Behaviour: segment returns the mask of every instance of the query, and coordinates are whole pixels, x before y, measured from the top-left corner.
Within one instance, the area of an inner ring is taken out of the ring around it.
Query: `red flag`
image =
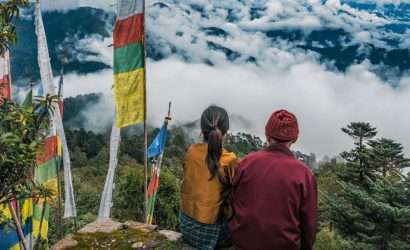
[[[3,99],[11,99],[11,91],[10,70],[10,64],[9,55],[7,51],[3,56],[0,57],[0,104],[4,103],[3,102]]]
[[[57,136],[53,136],[46,138],[40,152],[37,155],[37,164],[40,165],[57,156],[58,156],[58,141]]]

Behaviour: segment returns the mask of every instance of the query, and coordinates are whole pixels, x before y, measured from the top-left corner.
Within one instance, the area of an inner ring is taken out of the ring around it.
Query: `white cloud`
[[[264,17],[251,21],[249,10],[251,2],[194,0],[179,3],[178,8],[170,4],[172,10],[156,7],[149,7],[147,29],[153,38],[149,40],[165,54],[171,55],[174,48],[185,53],[190,58],[190,62],[185,62],[178,58],[170,58],[156,62],[148,61],[148,114],[150,122],[158,126],[162,121],[169,100],[173,101],[174,122],[188,122],[198,119],[202,110],[212,103],[225,107],[231,114],[241,115],[252,123],[251,127],[234,124],[232,130],[250,132],[263,136],[263,128],[268,117],[273,110],[286,107],[299,117],[301,128],[301,135],[297,147],[305,152],[314,152],[320,156],[329,155],[333,156],[352,146],[351,140],[341,132],[340,128],[352,121],[368,121],[378,128],[381,136],[393,138],[404,144],[406,151],[410,156],[410,134],[406,132],[410,125],[410,117],[404,115],[410,102],[410,77],[400,79],[399,88],[393,88],[369,71],[373,66],[367,62],[353,66],[345,73],[333,72],[320,65],[315,55],[296,49],[294,44],[288,41],[278,41],[274,43],[261,32],[250,32],[242,28],[245,24],[257,30],[280,28],[294,28],[298,24],[310,28],[333,27],[343,28],[353,33],[357,42],[379,41],[385,34],[378,32],[377,27],[390,22],[390,20],[352,8],[336,0],[328,1],[323,5],[320,1],[278,0],[257,1],[260,8],[266,7]],[[81,76],[70,74],[65,77],[65,96],[72,96],[86,93],[101,92],[105,94],[104,102],[85,111],[89,118],[87,126],[94,128],[98,125],[109,123],[113,112],[112,86],[113,79],[111,70],[104,70],[97,73]],[[111,41],[107,39],[103,41],[89,37],[78,42],[76,47],[97,53],[96,58],[85,58],[112,64],[112,47],[107,46]],[[211,41],[238,52],[245,57],[253,57],[258,59],[259,65],[247,64],[245,60],[233,63],[227,60],[225,54],[208,48],[207,41]],[[228,33],[227,37],[208,36],[200,29],[204,27],[220,27]],[[210,17],[206,18],[191,9],[189,14],[185,10],[193,3],[207,9]],[[238,21],[228,23],[226,5],[234,9]],[[212,67],[201,63],[207,58],[216,65]],[[99,2],[103,8],[110,5],[109,1]],[[76,1],[68,1],[66,7],[70,6]],[[88,1],[82,3],[88,5],[93,4]],[[403,40],[401,44],[406,45],[407,41]]]
[[[48,11],[55,10],[64,10],[73,9],[77,7],[78,7],[79,0],[44,0],[42,1],[41,2],[41,6],[42,10]]]
[[[383,6],[388,5],[392,4],[397,6],[401,4],[405,4],[410,3],[410,0],[352,0],[350,1],[354,1],[358,3],[375,4],[380,7],[385,7]]]
[[[99,8],[112,11],[114,10],[113,4],[114,6],[116,2],[116,0],[43,0],[41,1],[42,9],[46,11],[59,10],[65,10],[74,9],[80,7],[90,7]]]
[[[328,71],[318,64],[309,62],[294,65],[285,71],[274,65],[266,65],[262,68],[249,65],[238,65],[226,64],[215,68],[201,64],[188,64],[177,59],[173,58],[157,62],[148,62],[148,116],[151,123],[159,126],[166,111],[168,101],[173,101],[174,122],[187,122],[198,119],[202,110],[212,103],[225,107],[231,114],[241,115],[252,123],[252,128],[246,131],[263,136],[263,128],[268,117],[274,109],[286,108],[295,113],[300,120],[301,134],[297,147],[306,152],[314,152],[321,156],[328,155],[335,155],[342,151],[351,147],[351,141],[339,129],[352,121],[368,121],[378,128],[381,136],[393,138],[404,144],[407,153],[410,154],[410,137],[407,130],[410,125],[410,117],[404,115],[409,104],[410,96],[410,78],[403,78],[399,89],[394,89],[369,72],[366,64],[354,66],[345,74]],[[112,100],[111,89],[112,73],[109,69],[98,74],[66,77],[65,93],[76,95],[81,93],[104,92],[107,96],[103,106],[94,110],[107,110],[107,100]],[[243,131],[241,124],[233,124],[233,131]]]

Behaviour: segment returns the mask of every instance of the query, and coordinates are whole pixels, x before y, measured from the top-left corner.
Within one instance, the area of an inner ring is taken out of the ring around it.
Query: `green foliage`
[[[393,183],[386,180],[378,180],[374,182],[369,180],[370,185],[368,190],[361,189],[352,184],[346,183],[341,183],[343,191],[337,195],[328,194],[326,204],[331,220],[343,235],[350,238],[356,242],[360,242],[372,245],[376,249],[409,249],[410,247],[408,240],[410,225],[410,191],[408,182],[403,182]]]
[[[317,250],[368,250],[372,249],[369,245],[358,243],[354,243],[343,238],[343,237],[333,230],[333,231],[329,230],[327,227],[320,230],[317,235],[315,244],[314,249]]]
[[[372,127],[369,123],[359,122],[354,122],[349,124],[346,128],[342,128],[342,131],[351,137],[354,141],[355,146],[352,150],[341,153],[341,157],[346,161],[347,168],[345,172],[341,173],[340,177],[346,181],[353,182],[359,185],[366,185],[366,179],[368,178],[375,179],[377,176],[377,170],[375,166],[368,163],[368,149],[365,144],[369,140],[375,137],[377,133],[376,128]]]
[[[341,190],[340,186],[337,181],[338,179],[338,175],[341,173],[346,171],[346,166],[342,163],[337,163],[335,159],[334,161],[320,163],[319,166],[317,176],[317,180],[318,186],[320,191],[324,192],[333,193],[337,193]]]
[[[334,160],[321,163],[316,171],[320,198],[320,228],[315,249],[405,249],[410,227],[407,222],[409,205],[408,181],[400,177],[383,179],[382,170],[385,162],[394,167],[387,169],[389,178],[394,169],[399,171],[405,161],[401,145],[393,141],[379,139],[373,140],[377,130],[364,122],[349,125],[344,131],[355,140],[355,148],[343,154],[345,162]],[[109,131],[102,135],[80,129],[67,131],[70,150],[73,156],[73,177],[76,193],[79,218],[78,225],[80,227],[95,220],[108,166],[108,153]],[[115,183],[112,217],[118,220],[144,220],[144,208],[143,143],[142,129],[137,127],[123,132],[118,169]],[[182,167],[186,150],[193,141],[189,136],[187,127],[171,127],[169,131],[157,203],[155,208],[154,223],[164,228],[176,229],[178,225],[179,201],[179,188],[182,176]],[[259,138],[241,133],[234,135],[227,135],[225,146],[239,155],[243,156],[262,147],[262,142]],[[74,224],[70,221],[65,221],[66,233],[74,231]],[[149,130],[149,142],[156,135],[158,129]],[[55,225],[50,224],[52,232],[51,238],[55,240]],[[360,185],[359,175],[363,172],[363,182],[367,185]]]
[[[11,43],[15,43],[17,39],[16,34],[15,27],[12,22],[13,18],[18,17],[20,12],[19,8],[22,8],[28,6],[28,0],[8,0],[0,2],[0,55],[2,55],[8,48]]]
[[[387,138],[373,139],[376,134],[376,129],[365,123],[356,123],[343,131],[356,140],[354,150],[341,154],[347,163],[339,164],[331,162],[319,168],[318,180],[320,192],[320,217],[322,225],[330,225],[344,238],[354,243],[354,249],[409,249],[410,221],[410,191],[409,180],[402,175],[401,169],[408,164],[408,159],[405,158],[401,144]]]
[[[144,221],[144,182],[143,167],[139,165],[135,166],[121,167],[119,175],[120,177],[116,185],[114,197],[113,217],[122,220],[130,220]],[[154,223],[164,228],[173,229],[177,229],[179,209],[179,184],[177,179],[165,167],[161,172],[160,186],[158,192],[157,201],[154,213]]]
[[[399,177],[401,175],[400,172],[403,168],[410,166],[410,160],[404,156],[403,147],[400,143],[398,143],[391,139],[383,138],[379,138],[381,139],[372,140],[368,142],[370,149],[368,153],[368,160],[369,164],[373,166],[377,169],[378,173],[381,173],[384,178],[388,175]]]
[[[136,249],[131,246],[135,243],[139,243],[144,246],[138,249],[179,250],[183,249],[183,245],[181,241],[171,242],[167,240],[164,236],[160,234],[156,231],[152,231],[148,232],[140,230],[128,228],[121,228],[121,229],[108,233],[77,233],[73,235],[73,239],[79,243],[74,247],[70,247],[66,249],[114,249],[129,250]]]
[[[36,165],[36,154],[43,138],[46,134],[49,124],[49,115],[52,111],[51,104],[55,98],[49,96],[45,99],[39,99],[27,108],[23,108],[11,101],[6,101],[0,107],[0,183],[2,183],[0,190],[0,197],[7,199],[22,192],[23,186],[27,184],[27,178],[30,173],[30,169]]]
[[[226,149],[232,152],[234,152],[240,157],[246,156],[248,154],[255,151],[259,150],[263,147],[263,143],[261,139],[258,137],[249,134],[243,133],[239,133],[237,134],[227,134],[225,138],[225,145],[224,145]]]
[[[77,150],[78,154],[80,152],[84,153],[87,158],[92,158],[96,156],[101,151],[103,147],[106,147],[108,140],[108,135],[105,136],[100,134],[96,134],[90,131],[87,131],[82,128],[78,130],[74,130],[66,129],[66,133],[67,141],[69,148],[73,151]],[[72,160],[76,160],[74,156]]]
[[[364,141],[367,140],[371,139],[377,135],[377,131],[376,128],[372,127],[370,123],[362,122],[352,122],[346,127],[341,129],[342,131],[354,139],[357,146],[359,146],[363,145]]]
[[[183,175],[183,163],[185,156],[186,150],[188,149],[189,145],[193,143],[193,140],[190,139],[188,134],[184,130],[182,127],[171,127],[168,134],[166,147],[164,154],[163,165],[175,176],[180,180],[182,179]]]

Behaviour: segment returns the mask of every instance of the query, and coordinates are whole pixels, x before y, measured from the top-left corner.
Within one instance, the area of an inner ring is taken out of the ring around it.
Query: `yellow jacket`
[[[190,146],[185,156],[184,169],[184,174],[181,191],[181,209],[184,214],[196,220],[201,223],[208,224],[214,224],[217,222],[223,201],[221,193],[224,187],[217,176],[210,180],[211,175],[206,164],[206,158],[208,147],[207,143],[198,143]],[[231,183],[234,175],[234,171],[237,164],[237,158],[235,154],[224,150],[220,161],[220,176],[224,177],[227,183]]]

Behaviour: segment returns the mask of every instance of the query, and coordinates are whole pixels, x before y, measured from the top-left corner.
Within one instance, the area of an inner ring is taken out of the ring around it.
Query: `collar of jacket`
[[[294,155],[292,151],[284,144],[274,144],[276,145],[271,145],[265,148],[266,151],[273,152],[279,152],[292,157],[294,158]]]

